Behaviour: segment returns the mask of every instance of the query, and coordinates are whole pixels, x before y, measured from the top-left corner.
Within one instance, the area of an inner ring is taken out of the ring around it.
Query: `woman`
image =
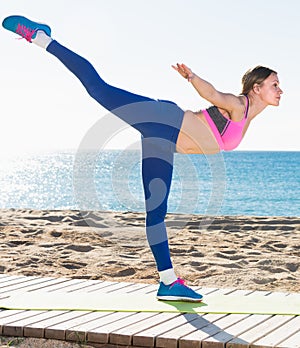
[[[247,72],[242,79],[243,87],[242,95],[237,96],[217,91],[210,83],[202,79],[194,73],[184,64],[178,64],[173,67],[177,72],[191,83],[201,97],[210,102],[213,106],[200,112],[184,111],[173,102],[160,100],[155,100],[128,92],[105,83],[88,61],[61,45],[51,38],[51,30],[49,26],[31,21],[21,16],[9,16],[3,22],[3,27],[44,48],[50,53],[59,59],[69,70],[76,75],[88,92],[96,101],[139,131],[142,136],[142,172],[146,210],[146,232],[148,241],[155,259],[160,278],[160,283],[157,296],[159,300],[201,301],[202,295],[185,285],[184,281],[176,276],[170,256],[168,240],[164,219],[167,212],[167,203],[172,177],[174,152],[189,153],[214,154],[224,150],[228,151],[236,148],[241,141],[251,121],[264,109],[269,105],[279,105],[280,97],[282,93],[276,72],[270,69],[259,66]]]

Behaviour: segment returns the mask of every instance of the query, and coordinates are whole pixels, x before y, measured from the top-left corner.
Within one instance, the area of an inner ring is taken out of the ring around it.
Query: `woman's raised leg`
[[[171,261],[167,234],[164,220],[167,210],[167,202],[171,185],[173,166],[173,159],[177,138],[183,118],[183,111],[174,103],[163,101],[158,101],[123,90],[110,85],[103,81],[92,65],[84,58],[73,52],[50,38],[51,30],[49,26],[33,22],[22,16],[9,16],[3,22],[3,27],[20,35],[28,41],[33,42],[44,48],[60,60],[81,82],[92,97],[104,107],[141,132],[143,137],[142,146],[143,150],[142,169],[146,208],[146,231],[149,244],[155,258],[161,281],[157,296],[159,299],[174,300],[201,301],[202,296],[185,285],[181,279],[177,279]]]

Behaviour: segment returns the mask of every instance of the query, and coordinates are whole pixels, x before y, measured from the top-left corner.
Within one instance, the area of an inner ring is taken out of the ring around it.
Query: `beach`
[[[144,228],[144,214],[132,212],[100,212],[65,210],[44,210],[8,209],[0,211],[0,238],[1,257],[0,272],[15,275],[58,277],[149,283],[157,284],[159,280],[153,257],[147,243]],[[258,217],[240,216],[205,218],[199,215],[169,214],[166,220],[173,263],[177,274],[190,285],[210,287],[296,292],[300,292],[300,217]]]
[[[0,246],[1,254],[0,273],[16,275],[89,279],[157,284],[159,280],[154,261],[146,240],[144,229],[144,214],[132,212],[102,212],[63,210],[0,209]],[[267,217],[227,216],[206,218],[200,215],[168,214],[166,221],[170,244],[170,250],[177,275],[186,280],[187,284],[197,286],[287,292],[300,292],[300,217]],[[37,347],[54,347],[58,348],[81,347],[89,347],[67,342],[30,338],[13,340],[0,337],[0,348],[9,346],[22,348]]]

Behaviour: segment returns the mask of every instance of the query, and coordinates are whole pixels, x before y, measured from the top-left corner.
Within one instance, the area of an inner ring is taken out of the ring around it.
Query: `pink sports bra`
[[[235,149],[240,143],[242,139],[243,135],[243,130],[247,119],[249,106],[249,100],[246,95],[246,108],[243,119],[237,122],[233,121],[222,115],[218,108],[216,106],[212,106],[202,111],[218,143],[221,150],[229,151]]]

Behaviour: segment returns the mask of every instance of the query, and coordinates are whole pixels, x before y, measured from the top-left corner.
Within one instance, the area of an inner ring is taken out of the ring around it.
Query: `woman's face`
[[[283,92],[279,86],[279,81],[278,77],[276,73],[271,73],[268,78],[265,79],[261,84],[257,86],[257,91],[259,94],[262,100],[268,105],[278,106],[280,101],[281,95]]]

